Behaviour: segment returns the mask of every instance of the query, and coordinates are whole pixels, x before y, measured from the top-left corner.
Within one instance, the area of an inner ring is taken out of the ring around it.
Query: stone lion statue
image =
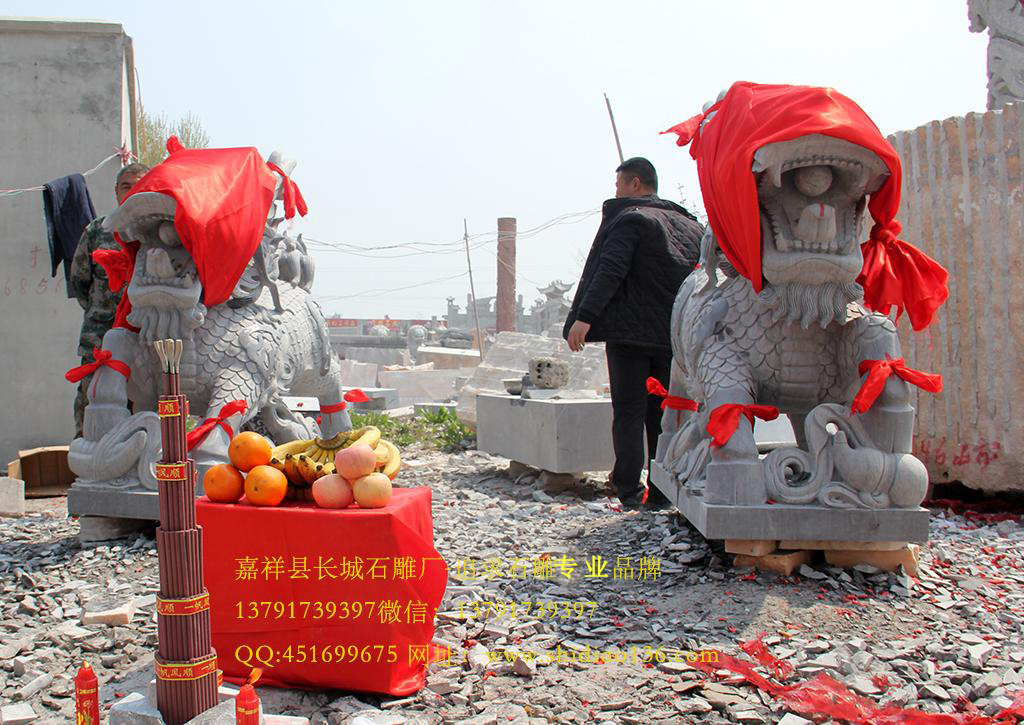
[[[910,453],[914,426],[908,379],[922,381],[922,374],[902,367],[896,327],[889,315],[871,311],[865,299],[865,284],[874,309],[906,308],[916,328],[927,323],[945,295],[945,270],[895,236],[899,188],[898,158],[860,109],[831,90],[737,83],[702,115],[673,130],[702,147],[694,149],[710,222],[702,241],[700,264],[679,290],[672,317],[674,363],[656,464],[666,475],[657,484],[674,501],[682,494],[702,496],[704,503],[758,506],[769,502],[866,509],[918,507],[927,492],[928,478],[924,465]],[[789,416],[799,447],[778,449],[761,458],[753,435],[754,416],[769,419],[778,413]],[[904,284],[905,299],[890,299],[877,290],[892,269],[909,277],[911,263],[936,287],[922,296]],[[864,391],[869,369],[888,375],[879,391]],[[862,252],[863,222],[869,204],[876,223]],[[745,114],[743,123],[734,123],[737,111]]]
[[[344,404],[338,359],[332,354],[325,319],[310,292],[314,275],[313,262],[302,241],[281,230],[280,204],[288,194],[288,176],[295,163],[282,164],[276,152],[267,163],[282,175],[273,193],[265,223],[256,219],[255,234],[260,238],[251,256],[235,261],[223,246],[198,261],[181,238],[175,217],[182,211],[172,195],[151,191],[135,192],[105,220],[105,228],[118,233],[123,245],[138,245],[124,290],[131,306],[124,326],[116,326],[105,335],[102,348],[131,369],[128,378],[107,366],[98,369],[90,386],[83,436],[71,443],[68,463],[79,478],[77,489],[93,485],[156,490],[153,464],[159,457],[161,441],[155,401],[160,390],[158,360],[151,342],[167,338],[184,340],[180,377],[181,392],[188,397],[192,414],[216,420],[224,405],[244,400],[246,411],[232,415],[211,430],[190,454],[201,470],[225,460],[229,438],[250,421],[278,442],[321,435],[329,437],[352,426]],[[318,397],[324,410],[320,423],[292,412],[282,399],[286,396]],[[225,300],[210,302],[213,280],[224,287]],[[234,263],[242,270],[239,276],[226,268]],[[187,193],[190,181],[181,181]]]

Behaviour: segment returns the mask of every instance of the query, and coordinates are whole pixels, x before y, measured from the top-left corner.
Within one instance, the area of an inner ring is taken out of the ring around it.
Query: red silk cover
[[[649,394],[663,398],[661,405],[661,410],[669,409],[679,411],[691,411],[695,412],[699,410],[699,404],[695,401],[691,399],[670,395],[665,387],[655,377],[649,377],[646,382],[647,390]]]
[[[263,160],[256,148],[184,149],[174,136],[167,143],[169,156],[140,179],[128,196],[143,192],[158,192],[174,198],[177,203],[174,224],[183,245],[192,256],[203,288],[203,301],[208,307],[227,301],[261,240],[279,177],[284,179],[285,218],[291,219],[297,213],[305,215],[308,208],[296,184],[277,166]],[[109,256],[97,260],[111,274],[124,279],[126,261]],[[127,295],[122,295],[114,326],[128,327],[126,319],[131,307]],[[138,244],[125,242],[117,238],[133,266]]]
[[[239,413],[244,413],[247,409],[247,403],[243,400],[236,400],[227,403],[221,408],[216,418],[208,418],[186,435],[186,448],[190,451],[203,440],[211,430],[220,425],[230,438],[234,435],[226,420]]]
[[[725,445],[738,428],[740,415],[744,415],[753,426],[755,417],[768,421],[773,420],[778,417],[780,411],[776,407],[767,405],[757,404],[746,405],[735,403],[719,405],[711,412],[706,429],[712,438],[712,445],[721,446]]]
[[[880,190],[871,196],[868,207],[875,223],[863,248],[865,263],[858,280],[865,288],[866,306],[886,315],[893,306],[900,315],[905,308],[915,331],[928,326],[948,295],[946,270],[914,246],[897,238],[901,228],[895,218],[900,202],[902,172],[899,155],[857,103],[830,88],[736,82],[722,100],[703,112],[665,131],[678,134],[678,145],[691,144],[691,156],[696,160],[703,199],[710,225],[726,258],[760,292],[763,286],[761,259],[761,227],[755,179],[752,166],[755,150],[765,145],[815,133],[840,138],[871,150],[886,164],[890,174]],[[714,115],[701,130],[700,123],[714,111]]]
[[[886,381],[892,374],[928,392],[941,393],[943,386],[941,375],[922,372],[906,366],[903,358],[884,360],[864,360],[859,364],[858,371],[860,375],[867,376],[853,401],[851,408],[853,413],[864,413],[872,406],[884,388]]]
[[[108,350],[103,350],[99,348],[94,348],[93,352],[94,362],[84,364],[71,369],[64,375],[67,381],[74,383],[79,382],[87,376],[93,373],[101,367],[109,367],[123,375],[126,379],[130,377],[131,372],[129,366],[123,362],[112,358],[112,352]]]
[[[321,510],[310,503],[289,502],[277,507],[255,507],[246,503],[220,504],[201,497],[196,504],[197,521],[203,528],[204,576],[211,600],[211,623],[213,644],[226,680],[244,682],[252,666],[265,667],[254,659],[249,667],[238,661],[237,654],[249,655],[242,647],[268,646],[275,652],[271,667],[264,669],[261,682],[275,686],[338,689],[407,696],[425,685],[426,665],[408,662],[407,646],[430,646],[434,633],[433,615],[443,598],[448,572],[433,544],[430,488],[395,488],[391,502],[382,509]],[[381,623],[375,610],[372,617],[340,619],[239,618],[238,602],[309,602],[333,603],[382,601],[427,602],[428,610],[425,622]],[[348,662],[296,662],[294,656],[300,644],[308,650],[344,645],[388,647],[393,644],[401,654],[396,661]],[[386,560],[386,578],[345,579],[340,564],[361,557],[368,571],[372,557]],[[258,572],[279,556],[285,568],[278,579],[240,576],[243,561],[257,560],[251,565]],[[415,578],[394,578],[391,563],[395,557],[411,557],[415,562]],[[293,579],[295,558],[305,557],[309,579]],[[319,578],[317,564],[322,562],[326,572],[329,558],[339,578]],[[279,659],[291,645],[293,662]]]

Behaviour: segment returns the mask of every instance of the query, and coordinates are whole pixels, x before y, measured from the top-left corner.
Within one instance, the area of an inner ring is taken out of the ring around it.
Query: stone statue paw
[[[832,452],[835,469],[847,485],[856,490],[862,499],[898,508],[911,507],[920,504],[927,492],[928,478],[927,470],[922,462],[911,454],[899,453],[886,453],[870,447],[852,448],[845,432],[840,430],[835,433]]]

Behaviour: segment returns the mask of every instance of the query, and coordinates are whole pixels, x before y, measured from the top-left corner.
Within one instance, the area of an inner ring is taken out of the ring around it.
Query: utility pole
[[[620,163],[624,163],[624,158],[615,121],[611,106],[610,101],[606,93],[604,95],[609,116],[611,123]]]
[[[467,260],[467,265],[471,290],[471,299],[476,332],[480,353],[481,362],[485,355],[485,342],[481,332],[479,321],[478,309],[472,272],[469,247],[468,228],[468,223],[464,217],[464,238]]]
[[[497,257],[498,263],[497,269],[496,314],[496,332],[515,331],[517,327],[516,283],[515,267],[516,263],[516,233],[517,223],[515,218],[503,217],[498,219]]]

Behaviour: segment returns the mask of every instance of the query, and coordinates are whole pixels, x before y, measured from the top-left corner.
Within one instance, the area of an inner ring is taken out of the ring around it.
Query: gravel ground
[[[431,667],[427,687],[413,697],[400,699],[332,692],[309,693],[260,687],[267,712],[307,716],[315,723],[346,723],[362,715],[374,723],[606,722],[611,723],[801,723],[793,704],[727,669],[724,657],[717,667],[686,662],[710,649],[750,661],[740,645],[762,636],[766,651],[784,662],[773,675],[791,686],[827,674],[850,689],[863,719],[869,703],[913,708],[927,713],[996,712],[1010,705],[1024,678],[1022,530],[1017,517],[970,517],[935,508],[918,578],[860,567],[844,571],[818,563],[789,578],[734,569],[718,543],[706,541],[676,513],[622,513],[594,477],[572,485],[519,470],[513,481],[507,461],[474,451],[452,455],[410,446],[400,484],[432,487],[436,546],[449,565],[449,586],[437,620],[436,641],[458,652],[459,664]],[[98,545],[80,545],[63,499],[32,500],[26,517],[0,520],[0,706],[30,704],[40,723],[68,722],[73,716],[73,673],[84,656],[95,664],[105,706],[148,683],[155,644],[156,550],[151,533]],[[558,652],[634,651],[649,649],[666,661],[548,662]],[[552,576],[486,577],[484,561],[551,561]],[[85,615],[132,602],[137,610],[128,625],[83,624]],[[612,577],[585,577],[591,557],[604,557]],[[578,566],[569,579],[560,573],[560,562],[574,560]],[[829,723],[827,713],[800,715]],[[523,612],[527,601],[548,605]]]

